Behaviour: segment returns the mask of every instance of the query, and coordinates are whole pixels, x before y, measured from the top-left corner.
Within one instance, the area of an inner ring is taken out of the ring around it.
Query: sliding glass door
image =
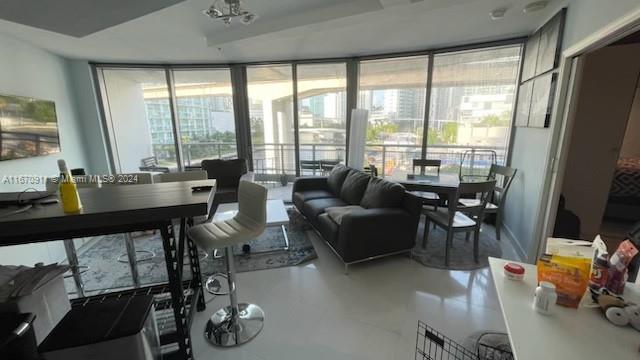
[[[193,166],[198,167],[203,159],[228,159],[237,157],[235,121],[233,107],[233,95],[230,70],[225,68],[222,69],[186,69],[173,71],[177,113],[182,151],[182,159],[185,167]]]
[[[102,78],[101,87],[103,94],[104,111],[108,127],[111,147],[116,172],[121,173],[138,172],[143,165],[153,163],[158,166],[174,170],[178,168],[176,153],[176,143],[174,135],[166,74],[164,69],[114,69],[104,68],[99,70]]]
[[[329,63],[303,64],[297,65],[297,78],[298,128],[300,171],[300,175],[316,175],[322,173],[336,164],[345,161],[346,145],[346,123],[347,105],[346,86],[347,80],[346,63]]]
[[[506,156],[517,85],[521,45],[436,54],[434,60],[428,132],[427,157],[443,159],[442,171],[457,173],[464,157],[463,168],[472,169],[480,175],[487,173],[495,155],[496,163],[503,164],[506,160]]]
[[[425,103],[428,68],[428,56],[409,57],[380,59],[360,62],[359,79],[358,108],[370,110],[366,134],[366,155],[365,164],[374,164],[384,176],[401,179],[412,172],[412,160],[422,157]]]
[[[253,164],[256,179],[261,181],[286,183],[296,177],[295,134],[293,107],[293,77],[291,65],[270,65],[266,66],[247,66],[247,88]]]

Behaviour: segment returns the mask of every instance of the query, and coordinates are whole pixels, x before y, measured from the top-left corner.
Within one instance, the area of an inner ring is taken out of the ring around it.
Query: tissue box
[[[33,325],[37,342],[39,344],[44,340],[51,331],[67,313],[71,307],[64,285],[63,276],[58,275],[36,290],[32,294],[17,298],[11,299],[7,302],[0,302],[0,312],[31,313],[36,315]]]

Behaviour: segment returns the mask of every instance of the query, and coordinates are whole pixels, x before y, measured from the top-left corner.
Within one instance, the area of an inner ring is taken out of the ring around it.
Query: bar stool
[[[266,211],[267,189],[260,185],[245,181],[240,181],[238,194],[239,210],[236,216],[229,220],[207,223],[195,226],[189,229],[187,235],[203,250],[210,251],[216,248],[225,248],[227,273],[227,278],[229,289],[230,305],[220,309],[212,315],[205,327],[205,336],[212,345],[227,347],[239,345],[247,342],[256,336],[263,328],[264,316],[263,310],[258,305],[247,303],[238,303],[235,282],[235,269],[232,245],[244,243],[257,237],[264,231],[266,224]]]

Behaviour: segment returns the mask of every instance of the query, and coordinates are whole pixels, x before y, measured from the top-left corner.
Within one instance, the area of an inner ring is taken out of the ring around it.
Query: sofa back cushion
[[[354,170],[356,169],[351,169],[345,179],[340,190],[340,198],[347,203],[353,205],[359,205],[370,178],[370,176],[360,171]]]
[[[336,195],[340,195],[340,192],[346,177],[351,170],[351,169],[343,165],[339,164],[332,169],[327,179],[327,183],[332,193]]]
[[[360,204],[364,208],[392,208],[401,207],[405,190],[403,186],[397,183],[388,181],[378,178],[372,177],[368,183]]]

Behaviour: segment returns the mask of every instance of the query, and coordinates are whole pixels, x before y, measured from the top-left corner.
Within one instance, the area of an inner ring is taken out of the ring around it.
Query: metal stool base
[[[233,325],[232,307],[228,306],[219,310],[212,315],[205,328],[205,337],[212,345],[223,347],[230,347],[243,344],[251,340],[262,330],[264,322],[264,312],[260,307],[254,304],[240,303],[238,306],[238,323]]]
[[[155,257],[156,255],[153,251],[147,250],[136,250],[136,262],[148,261]],[[124,253],[117,257],[117,261],[123,263],[127,263],[129,262],[127,253]],[[145,256],[138,257],[137,254],[148,254],[145,258]]]
[[[77,266],[78,272],[79,274],[83,274],[90,270],[90,266],[86,265],[79,265]],[[66,272],[65,271],[63,278],[72,278],[73,276],[73,271],[74,270],[70,269]]]
[[[233,284],[233,288],[225,291],[221,291],[222,287],[222,282],[218,278],[228,279],[227,275],[223,273],[215,273],[207,278],[205,285],[205,289],[210,293],[214,295],[229,295],[231,291],[235,291],[235,283]]]

